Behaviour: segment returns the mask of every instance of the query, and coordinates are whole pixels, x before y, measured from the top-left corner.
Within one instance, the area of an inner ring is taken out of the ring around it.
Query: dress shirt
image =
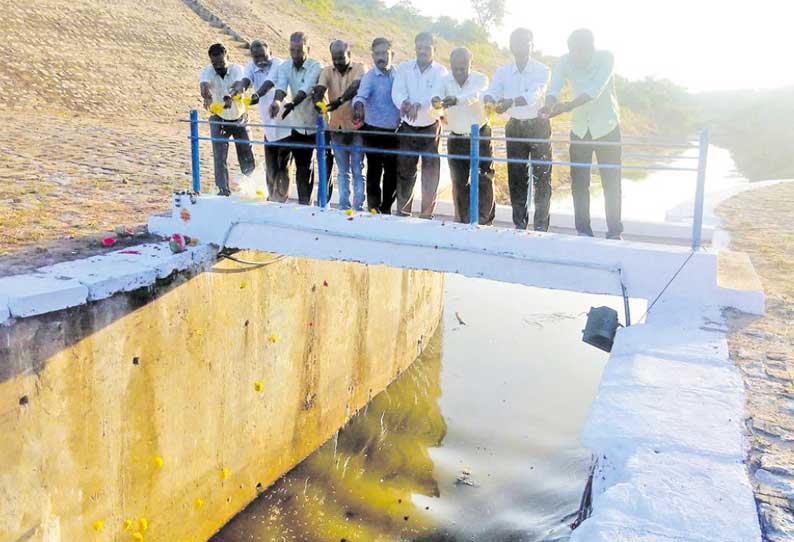
[[[566,82],[570,85],[574,99],[583,93],[590,96],[593,100],[571,111],[571,132],[583,139],[589,131],[593,139],[598,139],[612,132],[619,124],[620,116],[614,78],[614,58],[611,52],[600,50],[595,52],[591,63],[585,68],[579,68],[572,62],[567,54],[560,58],[554,68],[548,95],[559,99],[559,95]]]
[[[277,71],[276,87],[286,93],[293,98],[301,91],[306,92],[307,98],[290,113],[284,120],[285,125],[302,127],[294,129],[300,134],[307,135],[316,133],[317,115],[312,102],[312,90],[317,85],[322,66],[318,61],[311,59],[306,59],[300,68],[295,68],[291,59],[282,63]]]
[[[281,122],[280,117],[273,119],[270,117],[269,108],[273,101],[275,96],[276,87],[274,86],[266,95],[260,96],[258,104],[260,119],[262,123],[270,126],[265,127],[265,132],[267,141],[278,141],[290,135],[290,130],[285,128],[273,127]],[[244,77],[251,81],[252,88],[252,92],[256,92],[269,79],[275,86],[278,67],[284,62],[276,57],[271,57],[270,64],[262,69],[251,60],[246,66],[244,70]]]
[[[404,116],[402,120],[409,125],[417,127],[425,127],[435,123],[439,115],[438,111],[432,108],[431,101],[440,84],[441,79],[448,73],[446,67],[436,62],[432,62],[422,73],[416,60],[402,62],[398,67],[392,91],[392,98],[394,103],[399,109],[404,101],[421,104],[416,120],[411,121]]]
[[[395,129],[399,126],[400,120],[399,108],[395,106],[392,97],[392,90],[396,71],[396,67],[392,67],[388,72],[383,72],[377,67],[373,67],[363,77],[357,94],[352,104],[363,103],[365,108],[365,121],[368,125],[384,129]]]
[[[212,65],[208,65],[201,71],[200,78],[200,83],[208,83],[210,88],[213,102],[224,104],[223,96],[231,96],[233,84],[243,78],[243,68],[237,64],[228,64],[225,77],[221,77]],[[224,120],[237,120],[245,114],[245,105],[241,102],[232,101],[232,105],[228,108],[225,108],[219,116]]]
[[[451,132],[462,135],[470,134],[473,123],[481,126],[487,123],[481,96],[488,86],[488,78],[483,74],[472,70],[462,87],[450,73],[442,78],[440,87],[436,95],[442,99],[451,96],[457,98],[457,104],[446,109],[446,117],[448,128]]]
[[[324,67],[319,78],[319,85],[326,87],[328,99],[330,101],[340,98],[353,82],[362,78],[366,70],[362,63],[351,63],[345,73],[340,73],[334,65]],[[348,101],[334,111],[330,113],[329,127],[338,129],[353,130],[352,113],[352,103]]]
[[[497,102],[502,99],[515,99],[522,96],[528,104],[524,106],[513,106],[506,111],[510,117],[520,120],[529,120],[537,117],[539,109],[544,106],[543,102],[550,75],[550,71],[547,66],[531,58],[521,72],[514,63],[500,67],[495,73],[491,86],[484,95],[492,97]]]

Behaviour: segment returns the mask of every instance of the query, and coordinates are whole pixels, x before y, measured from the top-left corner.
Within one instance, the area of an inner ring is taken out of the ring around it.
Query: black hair
[[[308,45],[308,38],[305,32],[298,31],[290,34],[290,43],[294,43],[301,42]]]
[[[374,39],[372,43],[371,48],[373,50],[377,47],[381,46],[382,45],[386,45],[390,50],[392,47],[392,42],[386,38],[382,37],[379,37]]]
[[[592,31],[586,28],[581,28],[572,32],[569,37],[567,42],[569,47],[577,45],[587,45],[594,48],[595,40],[594,35]]]
[[[435,46],[436,44],[435,36],[430,32],[425,31],[417,34],[415,38],[415,43],[422,41],[429,41],[430,45]]]
[[[521,36],[526,36],[529,42],[533,42],[534,38],[533,34],[531,30],[526,28],[521,27],[516,29],[511,33],[510,40],[511,42],[515,39]]]
[[[210,46],[208,50],[208,55],[212,57],[212,56],[216,56],[225,55],[227,51],[224,45],[220,43],[215,43]]]

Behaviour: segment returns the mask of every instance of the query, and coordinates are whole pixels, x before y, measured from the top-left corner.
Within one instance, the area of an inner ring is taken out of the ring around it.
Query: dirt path
[[[749,254],[762,281],[767,295],[767,314],[761,319],[734,318],[738,330],[729,340],[732,356],[743,373],[747,391],[748,427],[751,433],[749,465],[766,540],[773,542],[794,540],[794,415],[794,181],[742,193],[724,203],[718,210],[732,236],[732,248]]]

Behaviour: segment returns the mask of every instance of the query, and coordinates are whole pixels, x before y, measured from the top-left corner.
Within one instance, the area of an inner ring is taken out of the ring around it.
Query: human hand
[[[352,118],[354,126],[358,125],[359,127],[363,124],[365,116],[365,111],[363,102],[358,102],[353,105],[353,114]]]
[[[255,105],[258,103],[260,98],[258,94],[257,93],[253,93],[250,97],[250,104],[248,105]]]
[[[293,102],[288,102],[290,103],[285,104],[283,108],[283,112],[281,117],[283,121],[296,107]]]
[[[212,103],[212,97],[210,96],[207,96],[203,97],[203,105],[204,109],[209,111]]]
[[[442,103],[443,107],[447,108],[455,106],[459,103],[457,97],[452,96],[448,96],[444,98]]]
[[[497,104],[496,108],[496,112],[500,114],[504,113],[513,106],[513,100],[505,98],[505,99],[500,100]]]
[[[436,96],[431,99],[431,106],[435,109],[440,110],[443,106],[443,102],[441,98]]]
[[[277,116],[281,107],[281,102],[277,100],[274,100],[271,104],[269,110],[270,115],[271,119],[275,119]]]
[[[419,112],[422,108],[422,105],[419,103],[414,103],[411,108],[411,109],[409,113],[409,119],[415,122],[418,117]]]
[[[337,110],[338,108],[342,106],[342,100],[338,98],[329,102],[327,110],[330,112]]]

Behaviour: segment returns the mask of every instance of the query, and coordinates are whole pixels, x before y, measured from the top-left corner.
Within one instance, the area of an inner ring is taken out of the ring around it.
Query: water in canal
[[[278,542],[483,541],[566,541],[590,467],[590,453],[579,445],[578,438],[599,381],[607,355],[580,342],[586,312],[591,305],[609,304],[621,312],[623,300],[530,288],[450,275],[447,279],[443,324],[419,360],[354,418],[337,435],[271,487],[212,538],[215,542],[274,541]]]

